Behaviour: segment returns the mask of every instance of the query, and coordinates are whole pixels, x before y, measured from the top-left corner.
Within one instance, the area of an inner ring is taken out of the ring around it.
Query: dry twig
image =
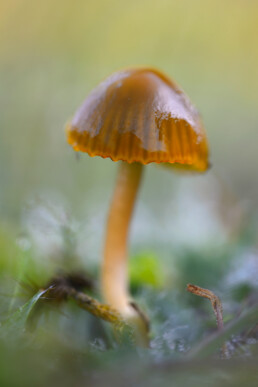
[[[187,291],[198,296],[206,298],[210,300],[214,313],[215,313],[218,331],[222,331],[224,327],[223,322],[223,311],[221,302],[218,296],[217,296],[211,291],[207,289],[192,284],[188,284],[187,287]],[[221,356],[224,358],[228,357],[227,356],[227,349],[226,344],[223,344],[221,350]]]

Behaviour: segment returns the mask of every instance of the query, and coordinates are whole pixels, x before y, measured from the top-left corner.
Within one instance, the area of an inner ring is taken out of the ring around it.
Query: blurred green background
[[[96,275],[101,254],[105,220],[117,170],[117,164],[107,159],[91,158],[83,153],[78,159],[66,142],[64,127],[82,101],[95,86],[112,72],[128,66],[145,65],[160,68],[179,83],[200,111],[206,128],[210,146],[212,169],[202,176],[181,176],[151,165],[147,166],[133,221],[131,236],[131,287],[136,292],[141,282],[158,289],[165,288],[183,291],[187,281],[218,289],[222,296],[227,316],[236,311],[236,302],[244,302],[258,285],[258,181],[257,174],[258,152],[258,0],[89,0],[63,1],[0,0],[0,258],[1,294],[9,291],[9,298],[2,297],[0,311],[12,311],[15,304],[15,285],[9,282],[10,276],[18,281],[29,277],[42,285],[57,268],[90,268]],[[170,347],[162,323],[168,320],[168,327],[189,322],[195,316],[198,334],[188,334],[198,340],[204,330],[202,316],[188,310],[190,297],[179,302],[178,293],[150,295],[143,293],[142,300],[154,321],[154,331],[157,335],[156,346],[166,345],[165,351],[173,352],[179,340],[187,340],[174,332]],[[74,324],[72,340],[84,325]],[[239,296],[227,292],[239,284]],[[182,317],[178,310],[186,310]]]
[[[138,0],[124,1],[110,0],[58,1],[2,0],[0,16],[1,93],[0,136],[0,210],[2,220],[16,221],[26,200],[35,193],[60,194],[79,214],[82,208],[90,207],[89,200],[106,205],[116,167],[111,161],[85,156],[77,163],[72,151],[66,144],[64,129],[65,124],[91,89],[112,72],[123,67],[134,65],[150,65],[160,68],[180,84],[201,112],[209,138],[213,170],[207,175],[218,174],[229,186],[231,191],[238,199],[246,201],[255,207],[258,199],[257,161],[258,121],[257,97],[258,77],[258,2],[250,0],[185,0],[181,1],[165,0]],[[166,187],[164,206],[171,197],[171,190],[177,189],[182,180],[148,167],[141,197],[148,201],[155,200],[162,187]]]

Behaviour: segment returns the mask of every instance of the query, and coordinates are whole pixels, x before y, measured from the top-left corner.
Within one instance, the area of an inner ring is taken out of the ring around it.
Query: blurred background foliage
[[[214,328],[214,320],[209,305],[191,295],[184,295],[185,284],[191,282],[215,289],[222,298],[226,319],[230,319],[258,293],[258,224],[257,220],[258,190],[257,166],[258,150],[258,117],[257,100],[258,78],[258,1],[252,0],[91,0],[63,1],[0,0],[0,240],[1,316],[5,316],[26,300],[58,270],[79,270],[83,268],[97,279],[106,216],[118,165],[112,161],[81,155],[78,159],[66,143],[64,128],[76,109],[92,88],[112,72],[124,67],[139,65],[148,65],[160,68],[179,83],[201,112],[210,144],[212,169],[203,176],[181,176],[151,165],[147,166],[132,226],[130,271],[132,292],[153,319],[153,357],[158,362],[169,354],[183,352],[200,339],[210,326]],[[62,369],[66,363],[71,365],[71,379],[82,365],[71,359],[70,345],[81,353],[80,339],[84,333],[84,346],[91,334],[85,332],[85,311],[72,320],[73,307],[68,306],[69,323],[59,316],[61,321],[44,325],[45,332],[38,332],[37,345],[33,349],[44,364],[44,373],[48,376],[47,355],[49,347],[52,358],[59,354],[54,367]],[[96,342],[88,348],[97,348],[97,353],[83,350],[89,364],[96,368],[99,362],[108,358],[103,355],[103,342]],[[8,362],[20,360],[22,355],[8,348],[1,370],[2,380],[8,380]],[[194,364],[189,371],[189,379],[205,385],[210,364],[199,378],[200,364]],[[120,360],[123,368],[128,360],[134,365],[129,353],[111,353],[110,359]],[[24,282],[31,285],[26,297],[19,286]],[[214,387],[225,379],[213,375]],[[64,344],[59,335],[60,324],[65,338],[70,333]],[[187,385],[179,371],[175,379]],[[193,319],[196,325],[184,328]],[[51,324],[53,332],[45,334]],[[39,355],[38,346],[45,347]],[[36,370],[38,361],[32,360]],[[226,375],[224,367],[219,375]],[[0,354],[7,350],[3,345]],[[31,381],[38,377],[31,374]]]
[[[18,217],[25,199],[34,192],[61,192],[71,207],[87,206],[89,195],[100,202],[106,202],[107,191],[103,187],[110,187],[115,168],[112,162],[82,156],[80,164],[75,163],[72,151],[66,144],[63,129],[66,122],[90,90],[101,80],[114,71],[123,67],[146,64],[159,67],[176,79],[190,96],[202,114],[209,138],[213,168],[211,175],[216,173],[229,184],[233,194],[242,199],[258,202],[258,183],[256,177],[257,143],[257,123],[258,119],[257,102],[258,73],[257,69],[258,53],[257,37],[258,33],[258,1],[186,0],[181,1],[159,0],[106,1],[102,0],[48,1],[11,0],[1,1],[0,26],[1,84],[1,150],[1,214],[9,218]],[[150,167],[148,171],[142,195],[151,190],[156,198],[158,184],[150,184],[158,179],[170,197],[170,188],[180,184],[178,180]]]

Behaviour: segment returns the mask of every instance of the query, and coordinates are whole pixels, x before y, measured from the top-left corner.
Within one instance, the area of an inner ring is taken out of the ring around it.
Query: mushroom
[[[144,165],[151,163],[164,164],[172,167],[201,172],[205,171],[208,167],[208,147],[205,133],[198,113],[185,94],[176,83],[161,72],[152,68],[134,68],[114,73],[93,90],[77,111],[67,129],[68,142],[75,151],[85,152],[92,156],[99,156],[119,162],[118,175],[108,217],[104,250],[101,281],[103,297],[107,303],[118,310],[126,320],[138,327],[139,331],[147,333],[147,323],[142,312],[131,300],[128,290],[127,245],[128,233],[135,202],[141,179]]]

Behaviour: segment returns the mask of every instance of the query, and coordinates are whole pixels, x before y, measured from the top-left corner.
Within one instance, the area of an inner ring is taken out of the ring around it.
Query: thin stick
[[[102,304],[93,298],[80,291],[76,291],[73,287],[69,292],[69,296],[76,302],[78,306],[87,311],[96,317],[108,322],[112,324],[115,330],[115,335],[118,341],[119,342],[123,342],[127,338],[131,344],[134,342],[134,339],[132,327],[125,321],[120,313],[115,309],[106,304]]]
[[[221,302],[218,296],[217,296],[211,291],[207,289],[192,284],[188,284],[187,287],[187,291],[198,296],[206,298],[210,300],[216,318],[217,326],[219,332],[223,331],[224,326],[223,323],[223,310]],[[227,347],[225,343],[224,342],[221,348],[221,357],[223,358],[227,358],[228,354]]]
[[[117,310],[106,304],[102,304],[98,301],[84,293],[78,291],[72,288],[69,293],[69,295],[81,308],[86,310],[94,316],[110,323],[114,325],[116,329],[122,329],[128,325],[121,315]]]
[[[221,302],[218,296],[217,296],[211,291],[207,289],[192,284],[188,284],[187,287],[187,291],[196,295],[199,296],[209,299],[212,305],[214,313],[215,313],[218,330],[222,330],[223,328],[223,311]]]
[[[71,289],[69,296],[76,301],[77,304],[82,308],[86,310],[96,317],[111,323],[117,326],[122,326],[126,324],[121,314],[115,309],[106,304],[102,304],[98,301],[82,292]]]

